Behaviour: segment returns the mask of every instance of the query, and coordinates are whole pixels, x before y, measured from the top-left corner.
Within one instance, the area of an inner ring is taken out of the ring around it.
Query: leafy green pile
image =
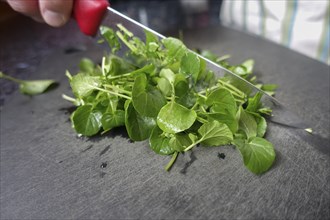
[[[263,107],[261,100],[261,93],[251,94],[244,92],[240,88],[239,82],[232,82],[230,77],[216,78],[215,74],[207,68],[205,60],[199,58],[197,54],[187,49],[185,45],[179,40],[171,37],[160,40],[152,33],[146,32],[145,42],[135,36],[119,23],[117,31],[103,26],[100,30],[102,35],[111,48],[111,53],[103,57],[102,64],[98,65],[87,59],[83,59],[80,63],[80,72],[73,76],[68,71],[67,74],[75,98],[64,95],[62,97],[78,106],[71,116],[72,125],[78,134],[89,136],[107,132],[116,127],[125,126],[130,139],[134,141],[141,141],[149,139],[150,148],[159,155],[172,155],[172,158],[166,167],[168,171],[180,153],[188,151],[199,145],[206,147],[228,145],[235,145],[241,154],[245,165],[252,172],[258,174],[265,172],[271,167],[275,158],[275,152],[272,144],[263,137],[266,131],[267,125],[264,115],[272,111],[268,108]],[[217,57],[209,52],[203,52],[205,56],[218,63],[230,69],[251,82],[255,82],[255,78],[252,74],[253,66],[253,61],[249,60],[237,66],[230,66],[225,59]],[[258,85],[271,93],[275,86]],[[119,52],[123,48],[128,48],[127,52],[120,57]]]

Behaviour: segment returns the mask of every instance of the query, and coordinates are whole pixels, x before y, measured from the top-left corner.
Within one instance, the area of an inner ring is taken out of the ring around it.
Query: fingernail
[[[46,23],[52,26],[57,27],[61,26],[65,23],[65,19],[64,15],[56,12],[47,10],[47,11],[44,12],[43,17]]]
[[[32,19],[38,22],[43,23],[45,22],[43,18],[39,16],[36,16],[32,17]]]

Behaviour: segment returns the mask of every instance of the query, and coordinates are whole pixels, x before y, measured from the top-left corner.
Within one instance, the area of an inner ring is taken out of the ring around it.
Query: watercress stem
[[[126,40],[124,36],[121,32],[117,31],[116,33],[117,35],[122,41],[131,51],[135,53],[137,52],[137,48],[131,44]]]
[[[126,94],[131,96],[132,94],[132,92],[119,88],[119,87],[108,84],[106,84],[102,86],[104,86],[104,87],[113,89]]]
[[[198,144],[204,140],[201,139],[193,143],[186,148],[185,147],[184,152],[186,152],[191,149]]]
[[[124,74],[123,74],[115,76],[111,76],[109,77],[108,75],[107,79],[111,80],[121,78],[128,76],[132,75],[130,74],[132,73],[126,73]]]
[[[174,152],[171,159],[167,165],[166,164],[165,170],[168,171],[169,171],[172,166],[174,163],[178,155],[178,152]]]
[[[19,84],[23,82],[23,80],[20,80],[13,77],[7,75],[2,72],[0,72],[0,78],[3,78],[14,82],[19,83]]]
[[[64,94],[62,94],[62,98],[66,100],[74,103],[78,101],[76,99],[71,97]]]
[[[115,95],[126,99],[131,100],[131,97],[118,93],[110,91],[110,90],[103,89],[98,87],[93,86],[91,87],[97,90],[109,93],[113,95]]]
[[[245,93],[238,89],[232,85],[220,79],[221,80],[218,80],[219,83],[230,91],[237,96],[243,99],[246,97]]]

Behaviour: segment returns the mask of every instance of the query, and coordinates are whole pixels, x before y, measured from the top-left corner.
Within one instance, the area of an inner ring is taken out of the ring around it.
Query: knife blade
[[[95,36],[99,27],[102,22],[107,26],[117,30],[117,24],[121,24],[136,36],[143,39],[146,31],[151,32],[159,38],[164,40],[165,36],[131,18],[117,11],[111,7],[107,0],[75,0],[74,5],[73,13],[81,31],[87,35]],[[229,70],[191,50],[191,52],[195,53],[198,57],[206,62],[208,69],[214,71],[218,77],[225,76],[233,82],[237,81],[244,85],[244,89],[248,91],[251,95],[260,92],[262,95],[262,101],[264,105],[272,109],[272,116],[268,118],[272,122],[293,128],[302,129],[308,128],[307,123],[295,113],[290,110],[281,103],[277,99],[258,88],[248,81]]]

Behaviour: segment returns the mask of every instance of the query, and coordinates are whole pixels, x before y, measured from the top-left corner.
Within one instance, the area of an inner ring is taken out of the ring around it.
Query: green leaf
[[[247,112],[241,107],[239,109],[239,130],[243,131],[248,139],[252,137],[256,137],[257,135],[257,123],[253,115]]]
[[[88,73],[92,73],[94,70],[95,66],[94,62],[90,59],[86,58],[85,58],[81,59],[81,60],[79,64],[79,68],[81,72]]]
[[[103,114],[102,118],[101,119],[102,126],[104,131],[107,131],[112,129],[113,128],[125,125],[125,111],[121,110],[118,110],[113,113],[107,113]]]
[[[221,88],[220,88],[211,92],[207,97],[206,104],[209,106],[211,106],[211,112],[216,113],[228,114],[227,113],[228,111],[230,115],[235,115],[237,111],[237,107],[236,102],[233,96],[228,90]]]
[[[53,80],[28,80],[24,81],[21,81],[19,85],[20,92],[27,95],[36,95],[41,94],[47,91],[52,85],[56,84],[57,83]]]
[[[223,123],[227,125],[231,131],[233,133],[237,132],[238,128],[238,120],[236,116],[237,115],[232,115],[227,109],[227,113],[207,113],[206,115],[208,119],[208,121],[216,120],[217,121]]]
[[[140,115],[135,109],[130,101],[125,102],[125,123],[126,129],[130,138],[134,141],[141,141],[146,139],[150,137],[151,132],[155,126],[156,124],[155,119],[153,118]]]
[[[101,121],[102,113],[98,111],[94,111],[92,106],[90,105],[85,105],[77,108],[77,109],[73,114],[71,118],[72,118],[72,120],[73,126],[77,133],[80,134],[87,136],[91,136],[94,135],[99,132],[99,131],[101,127]]]
[[[267,91],[275,91],[278,87],[278,85],[276,84],[263,84],[261,87],[262,90]]]
[[[162,40],[162,42],[167,50],[168,58],[171,60],[181,60],[181,59],[185,54],[187,52],[187,48],[186,47],[181,41],[175,38],[170,37]]]
[[[160,77],[162,77],[166,79],[172,84],[174,84],[175,78],[176,75],[174,74],[172,70],[167,68],[163,68],[160,72]]]
[[[187,75],[191,75],[195,82],[197,81],[198,76],[200,69],[200,60],[198,56],[194,53],[189,51],[182,57],[181,64],[181,72],[182,72]]]
[[[112,52],[114,53],[121,49],[121,45],[118,38],[115,33],[113,29],[110,28],[105,26],[101,26],[100,28],[100,32],[103,37],[107,42],[110,48],[112,48]]]
[[[203,50],[201,53],[202,56],[212,61],[216,62],[218,56],[212,52],[208,50]]]
[[[174,134],[185,130],[191,127],[195,121],[197,117],[196,112],[174,102],[171,102],[162,107],[157,117],[157,123],[160,128],[165,132]]]
[[[189,84],[186,78],[183,74],[177,74],[175,75],[174,86],[175,92],[175,96],[179,98],[187,94],[189,90]]]
[[[135,69],[132,64],[123,59],[116,56],[110,56],[109,59],[109,69],[108,74],[111,76],[116,76],[131,72],[135,70]]]
[[[164,96],[170,96],[172,93],[172,87],[169,81],[165,78],[159,78],[157,81],[157,86]]]
[[[160,110],[166,103],[166,101],[164,97],[160,91],[154,87],[149,85],[147,79],[147,78],[144,74],[140,74],[142,75],[137,76],[134,82],[133,88],[132,91],[132,99],[134,107],[139,114],[149,117],[156,117],[158,114]]]
[[[261,106],[261,99],[263,94],[261,92],[257,92],[259,93],[256,93],[254,97],[248,99],[248,105],[246,109],[247,111],[252,112],[257,112],[257,111]]]
[[[261,116],[255,118],[257,118],[257,137],[264,137],[265,134],[267,129],[267,123],[265,118]]]
[[[200,141],[201,139],[201,143],[205,146],[216,146],[230,144],[233,139],[233,135],[228,126],[224,124],[217,121],[211,121],[213,122],[208,122],[204,124],[199,128],[198,132],[201,136]]]
[[[271,115],[272,111],[273,110],[267,107],[265,107],[263,108],[258,109],[258,112],[262,114],[269,115]]]
[[[146,43],[147,45],[151,43],[157,43],[158,45],[158,37],[154,34],[149,31],[146,31],[145,29]]]
[[[169,143],[172,148],[177,152],[183,152],[185,148],[192,144],[192,141],[188,135],[189,134],[181,133],[176,133],[178,134],[173,134],[175,135],[171,138]]]
[[[168,155],[173,153],[175,152],[175,148],[174,150],[169,143],[171,139],[171,138],[164,135],[162,130],[157,126],[153,129],[153,130],[149,139],[150,148],[155,152],[158,154],[164,155]]]
[[[256,174],[260,174],[268,170],[272,165],[275,159],[275,152],[272,144],[266,140],[262,138],[258,137],[253,137],[248,141],[250,142],[239,141],[235,140],[234,142],[235,144],[238,148],[243,158],[244,165],[252,172]]]
[[[77,75],[73,76],[71,81],[70,82],[70,83],[72,90],[76,97],[82,98],[87,96],[91,94],[95,89],[101,85],[101,81],[99,77],[94,76],[90,76],[82,73],[78,73]]]
[[[17,79],[13,77],[7,75],[0,71],[0,78],[3,78],[19,84],[20,91],[22,94],[31,95],[37,95],[45,92],[52,86],[57,84],[57,82],[53,80],[23,80]]]
[[[244,76],[248,74],[246,68],[243,66],[235,66],[229,69],[233,70],[231,71],[234,73],[240,76]]]
[[[245,67],[247,73],[250,74],[253,72],[254,62],[254,60],[250,59],[245,61],[241,64],[241,65]]]

